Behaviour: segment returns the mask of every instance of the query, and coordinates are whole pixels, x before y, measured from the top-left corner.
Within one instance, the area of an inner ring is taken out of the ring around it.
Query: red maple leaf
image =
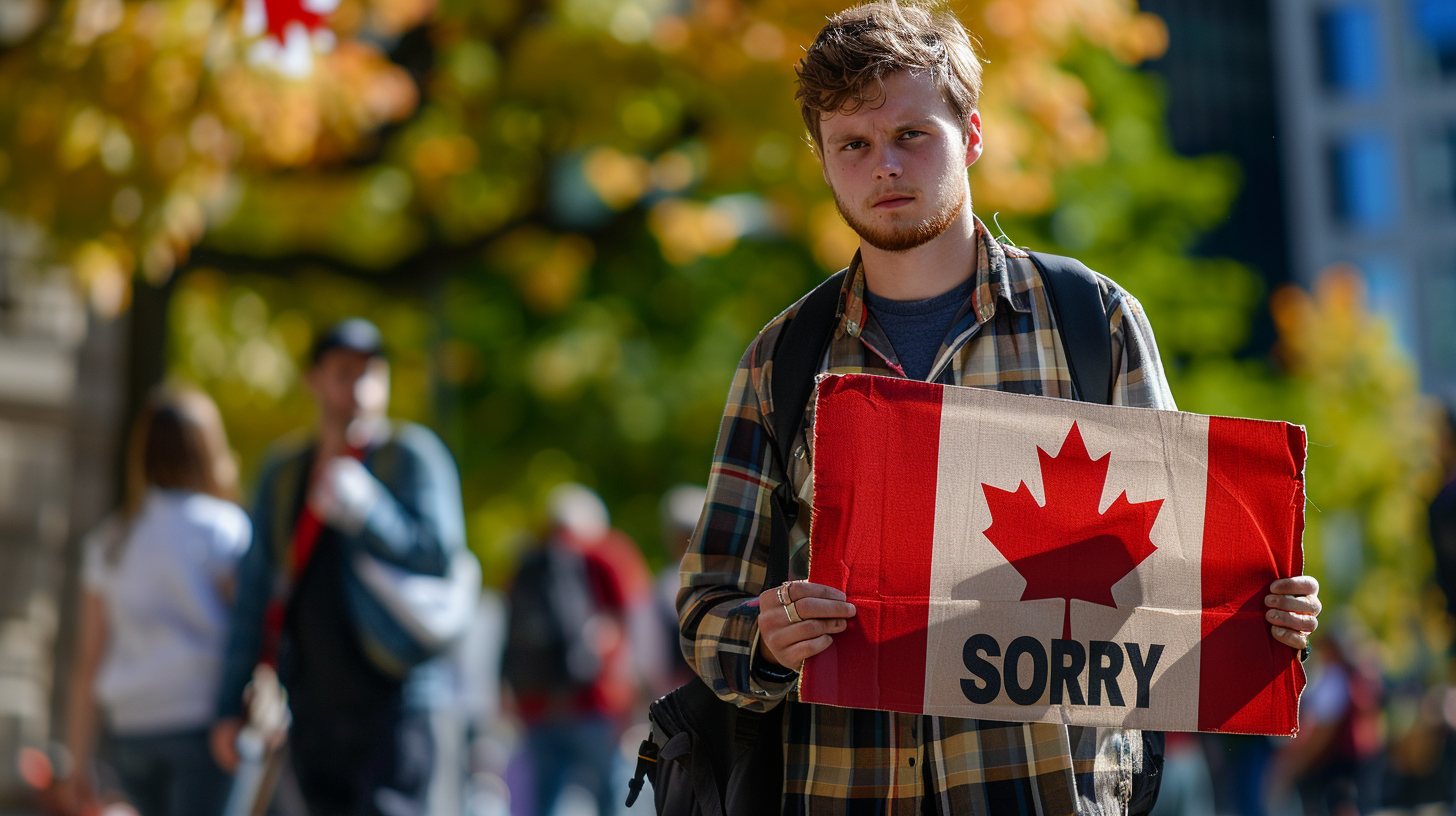
[[[285,44],[287,28],[294,23],[300,23],[306,31],[322,30],[326,25],[326,15],[305,7],[303,0],[263,0],[266,13],[266,35],[272,38],[281,46]]]
[[[1076,599],[1116,608],[1111,588],[1156,549],[1149,537],[1163,500],[1130,503],[1124,490],[1104,514],[1098,511],[1111,454],[1092,461],[1074,421],[1059,453],[1054,457],[1038,447],[1046,504],[1040,506],[1023,480],[1014,493],[985,483],[981,484],[992,515],[992,525],[983,532],[1027,582],[1021,601],[1055,598],[1065,599],[1063,639],[1070,639],[1070,600]]]

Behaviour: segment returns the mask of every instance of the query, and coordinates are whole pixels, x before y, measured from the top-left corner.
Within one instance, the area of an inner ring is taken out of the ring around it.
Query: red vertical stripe
[[[1305,680],[1296,651],[1272,639],[1265,616],[1267,587],[1277,578],[1295,576],[1303,571],[1302,541],[1304,492],[1303,481],[1306,447],[1303,429],[1285,424],[1213,417],[1209,424],[1207,497],[1202,552],[1202,625],[1199,730],[1287,735],[1297,731],[1297,700]]]
[[[942,388],[927,383],[883,377],[829,377],[820,383],[816,414],[814,471],[816,508],[811,531],[810,580],[843,589],[858,610],[846,631],[835,636],[833,645],[806,665],[800,695],[807,701],[832,699],[842,706],[923,711],[930,583],[937,488]],[[815,555],[830,552],[844,552],[843,561]]]

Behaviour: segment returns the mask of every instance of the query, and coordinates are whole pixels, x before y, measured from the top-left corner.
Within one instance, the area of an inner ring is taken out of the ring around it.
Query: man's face
[[[966,122],[960,122],[930,76],[903,71],[885,78],[883,96],[873,105],[864,105],[854,112],[826,115],[821,124],[823,170],[842,216],[868,246],[895,253],[913,249],[941,235],[960,215],[970,195],[965,170],[981,153],[980,115],[972,111]]]
[[[389,365],[383,358],[345,349],[334,349],[325,353],[307,375],[307,382],[326,421],[347,424],[357,419],[383,417],[387,411],[389,388]]]

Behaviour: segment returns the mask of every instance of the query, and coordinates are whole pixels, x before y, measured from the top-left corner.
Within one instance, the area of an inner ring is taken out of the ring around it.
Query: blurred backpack
[[[603,660],[592,641],[591,619],[598,613],[585,556],[577,550],[550,542],[524,556],[507,595],[507,637],[502,659],[502,679],[516,692],[568,697],[592,685],[603,669]]]

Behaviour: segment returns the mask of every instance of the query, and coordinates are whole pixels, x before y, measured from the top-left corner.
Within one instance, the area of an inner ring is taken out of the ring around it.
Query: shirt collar
[[[1008,263],[1008,258],[1028,259],[1026,251],[997,242],[979,218],[973,216],[977,243],[976,268],[973,275],[976,282],[971,294],[969,308],[975,315],[978,323],[984,324],[995,316],[998,301],[1003,300],[1016,312],[1030,312],[1030,303],[1027,292],[1032,283],[1026,279],[1029,265]],[[856,252],[847,268],[841,296],[837,336],[860,337],[869,314],[865,301],[865,279],[860,252]]]

